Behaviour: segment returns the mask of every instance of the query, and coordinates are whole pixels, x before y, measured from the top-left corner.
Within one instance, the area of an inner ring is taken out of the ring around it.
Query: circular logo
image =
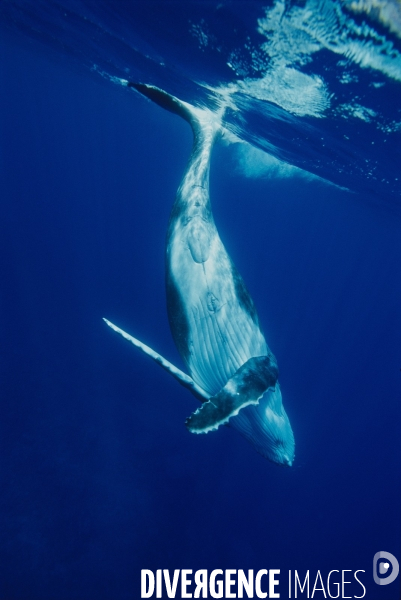
[[[399,573],[399,565],[398,561],[395,556],[390,553],[384,551],[380,551],[375,554],[373,561],[373,577],[376,584],[381,585],[387,585],[393,582],[397,577]],[[390,569],[390,565],[392,568],[391,572],[386,576],[382,577],[382,575],[386,575]],[[384,563],[382,559],[387,560]]]

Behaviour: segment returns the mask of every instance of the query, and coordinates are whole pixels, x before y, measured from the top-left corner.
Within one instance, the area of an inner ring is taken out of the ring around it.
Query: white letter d
[[[149,570],[143,569],[141,571],[141,598],[149,598],[153,595],[154,591],[155,583],[155,578],[153,572]],[[146,592],[147,584],[147,578],[149,578],[149,587]]]

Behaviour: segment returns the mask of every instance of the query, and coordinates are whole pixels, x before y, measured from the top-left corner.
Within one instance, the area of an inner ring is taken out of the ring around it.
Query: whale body
[[[197,108],[179,100],[154,86],[134,83],[127,84],[164,108],[179,115],[190,123],[194,135],[193,148],[171,212],[166,241],[166,293],[169,322],[174,341],[188,371],[189,376],[141,342],[105,319],[108,325],[150,356],[200,399],[203,404],[186,421],[187,428],[193,433],[207,433],[226,423],[243,435],[260,454],[279,465],[291,466],[294,459],[294,439],[290,423],[283,406],[279,383],[277,362],[263,336],[254,304],[241,277],[221,241],[213,219],[209,194],[209,171],[212,148],[222,129],[219,117],[209,110]]]

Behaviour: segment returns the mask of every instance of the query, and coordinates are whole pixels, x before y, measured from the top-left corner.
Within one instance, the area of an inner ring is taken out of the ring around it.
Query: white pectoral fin
[[[186,421],[187,428],[193,433],[207,433],[228,422],[231,417],[235,417],[242,408],[252,404],[257,405],[267,389],[275,386],[278,374],[277,365],[274,357],[271,353],[267,356],[252,357],[238,369],[236,373],[229,379],[219,393],[213,396],[192,414]]]
[[[209,400],[209,397],[204,390],[195,383],[192,378],[176,367],[171,363],[149,347],[120,328],[115,325],[107,319],[103,318],[106,324],[112,329],[121,335],[135,346],[141,350],[172,375],[181,384],[197,396],[204,399]]]

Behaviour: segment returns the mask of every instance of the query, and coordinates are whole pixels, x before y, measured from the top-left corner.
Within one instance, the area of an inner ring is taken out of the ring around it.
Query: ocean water
[[[3,0],[0,4],[0,127],[1,253],[0,467],[1,485],[0,600],[120,600],[140,598],[140,569],[280,569],[280,598],[288,598],[288,570],[322,572],[324,582],[330,569],[360,571],[368,600],[399,600],[401,579],[380,588],[372,580],[372,556],[382,549],[401,559],[400,396],[401,359],[400,112],[401,51],[399,3],[250,2],[103,2]],[[255,302],[265,336],[278,360],[283,401],[295,435],[296,455],[292,468],[279,468],[256,453],[247,442],[226,426],[203,436],[190,435],[183,422],[199,405],[187,390],[104,325],[105,316],[182,367],[168,327],[164,287],[164,245],[169,213],[192,146],[189,125],[123,85],[128,80],[154,84],[190,103],[216,110],[224,106],[225,137],[213,150],[210,191],[216,225]],[[361,596],[362,587],[349,583],[344,596]]]

